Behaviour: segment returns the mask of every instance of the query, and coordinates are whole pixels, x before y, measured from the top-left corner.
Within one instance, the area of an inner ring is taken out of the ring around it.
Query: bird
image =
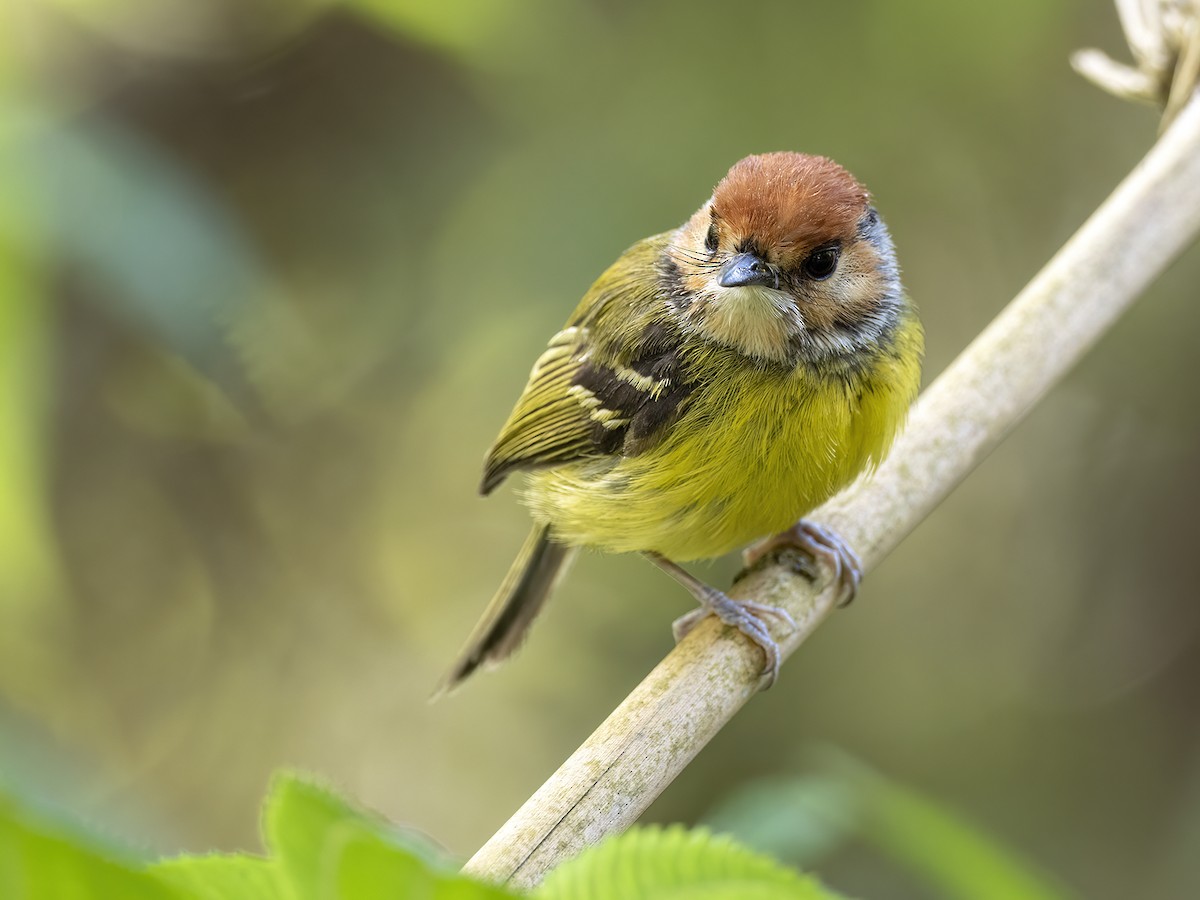
[[[511,568],[436,693],[455,687],[482,665],[499,663],[513,653],[580,548],[641,553],[688,589],[700,606],[673,624],[677,641],[709,614],[739,630],[764,651],[763,688],[779,675],[780,654],[767,620],[796,627],[786,610],[747,599],[733,599],[683,569],[681,562],[718,557],[772,534],[744,552],[747,565],[781,546],[793,546],[830,566],[844,604],[853,597],[862,574],[857,555],[835,532],[802,517],[883,460],[919,388],[925,337],[916,309],[902,286],[893,241],[868,192],[847,170],[829,158],[794,151],[751,155],[735,163],[700,208],[677,229],[637,241],[601,274],[534,364],[526,385],[485,459],[480,490],[486,496],[514,472],[525,476],[521,498],[535,523]]]

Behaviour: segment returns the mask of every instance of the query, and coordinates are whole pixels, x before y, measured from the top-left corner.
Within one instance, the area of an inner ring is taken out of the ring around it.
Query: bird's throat
[[[803,322],[791,299],[780,291],[758,286],[743,286],[721,289],[707,299],[696,326],[705,336],[718,343],[731,347],[748,356],[776,362],[787,362],[793,352],[793,337],[803,330]]]

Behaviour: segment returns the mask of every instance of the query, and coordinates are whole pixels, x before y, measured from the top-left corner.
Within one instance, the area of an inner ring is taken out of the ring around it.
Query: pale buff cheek
[[[861,309],[873,305],[876,299],[881,296],[885,288],[882,280],[875,272],[862,272],[858,273],[846,273],[829,284],[826,289],[830,299],[839,306],[850,309]]]
[[[868,248],[861,247],[845,256],[837,274],[822,285],[828,299],[836,306],[844,310],[864,311],[873,307],[878,299],[886,293],[887,286],[880,272],[881,262],[876,254]]]

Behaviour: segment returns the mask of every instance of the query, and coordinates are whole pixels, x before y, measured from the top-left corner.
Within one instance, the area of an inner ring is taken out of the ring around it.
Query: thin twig
[[[879,471],[821,508],[811,518],[834,527],[860,554],[867,569],[877,565],[998,443],[1200,231],[1200,100],[1193,96],[1149,154],[1036,277],[920,398],[898,443]],[[526,887],[536,884],[547,870],[609,834],[626,829],[758,689],[762,653],[741,635],[709,618],[674,649],[592,735],[467,864],[466,870],[480,877]],[[834,588],[819,590],[793,571],[786,556],[741,580],[730,593],[785,607],[800,626],[789,636],[778,635],[785,656],[793,652],[834,608]],[[786,677],[776,690],[789,690]]]
[[[1088,49],[1075,53],[1071,60],[1073,67],[1082,75],[1116,96],[1159,106],[1162,110],[1160,132],[1165,130],[1192,95],[1200,78],[1200,0],[1115,0],[1119,18],[1134,61],[1134,66],[1116,62],[1100,50]]]

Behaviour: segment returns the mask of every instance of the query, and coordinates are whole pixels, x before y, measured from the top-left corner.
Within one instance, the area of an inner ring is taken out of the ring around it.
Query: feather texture
[[[523,495],[536,526],[448,680],[455,684],[483,662],[502,658],[514,650],[575,548],[584,546],[680,561],[719,556],[765,535],[782,531],[883,459],[917,392],[924,342],[915,309],[903,292],[891,239],[862,185],[828,158],[776,152],[747,158],[736,164],[705,204],[677,230],[637,242],[600,276],[533,366],[527,384],[486,458],[481,490],[488,494],[512,472],[528,473]],[[745,630],[764,650],[773,676],[779,653],[764,628]],[[689,578],[690,590],[711,610],[714,591]]]
[[[450,691],[480,667],[501,662],[518,649],[553,587],[565,572],[578,550],[551,540],[545,527],[534,527],[504,580],[473,630],[458,658],[435,693],[435,697]]]
[[[637,243],[620,260],[638,263],[632,269],[617,263],[594,284],[564,328],[553,337],[530,373],[529,381],[486,458],[481,491],[487,495],[513,470],[532,470],[581,460],[642,454],[653,446],[679,414],[693,388],[680,367],[678,327],[669,327],[665,298],[656,296],[655,264],[667,242],[666,234]]]
[[[922,341],[920,326],[908,303],[896,306],[891,317],[878,325],[869,348],[850,348],[841,357],[789,364],[755,358],[684,327],[672,306],[673,288],[667,248],[670,234],[637,243],[600,277],[534,367],[528,383],[485,462],[485,493],[514,470],[531,470],[524,497],[535,518],[562,542],[621,552],[652,550],[676,561],[717,556],[790,525],[883,457],[918,387]]]

